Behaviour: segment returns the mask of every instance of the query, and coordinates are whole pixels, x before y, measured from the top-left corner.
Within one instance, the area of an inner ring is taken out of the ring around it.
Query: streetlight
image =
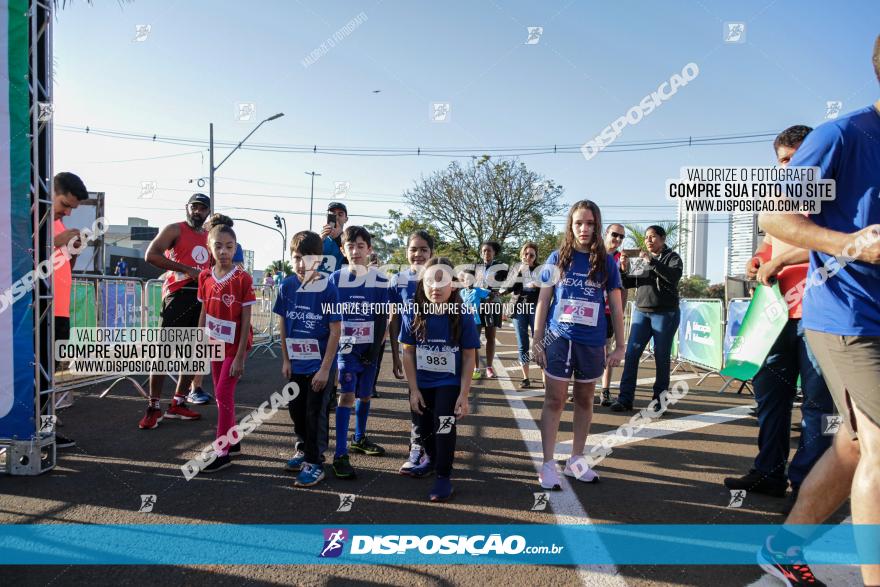
[[[214,209],[214,184],[215,172],[228,160],[230,156],[242,146],[247,139],[251,136],[265,123],[283,117],[284,113],[278,113],[263,120],[243,139],[235,147],[217,166],[214,166],[214,150],[213,127],[213,122],[209,126],[209,148],[210,154],[209,165],[210,169],[209,180],[209,188],[210,210],[212,213]]]
[[[312,228],[313,202],[314,198],[314,178],[317,174],[317,177],[323,175],[312,170],[311,172],[303,172],[306,174],[311,176],[311,189],[310,204],[309,225],[309,229],[311,232]]]

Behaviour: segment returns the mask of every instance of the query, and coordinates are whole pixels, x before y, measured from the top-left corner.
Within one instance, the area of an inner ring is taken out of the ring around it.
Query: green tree
[[[642,250],[646,250],[645,241],[645,234],[646,230],[649,225],[633,224],[623,224],[628,233],[627,240],[635,247]],[[673,249],[677,247],[681,234],[687,230],[677,222],[661,222],[656,224],[662,227],[666,232],[666,245]]]
[[[285,277],[289,276],[293,274],[293,269],[289,261],[284,261],[276,260],[266,267],[264,271],[265,273],[269,273],[276,274],[280,269]]]
[[[417,181],[412,189],[405,191],[404,197],[412,212],[406,216],[391,217],[402,243],[412,227],[434,230],[438,237],[437,254],[446,254],[455,260],[472,261],[478,257],[480,243],[493,239],[504,246],[500,260],[514,260],[522,243],[546,232],[553,232],[553,226],[544,219],[557,213],[563,208],[559,200],[563,187],[527,168],[525,164],[514,159],[494,161],[485,155],[462,166],[458,161],[450,163],[447,167]]]
[[[698,276],[683,277],[679,282],[678,288],[680,297],[685,298],[704,298],[708,297],[708,291],[709,283],[708,279]]]
[[[724,300],[725,298],[725,288],[724,284],[719,283],[709,285],[706,292],[706,297],[719,299]]]

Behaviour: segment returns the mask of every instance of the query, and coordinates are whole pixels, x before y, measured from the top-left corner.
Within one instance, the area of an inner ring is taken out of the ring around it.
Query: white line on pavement
[[[536,476],[540,470],[543,462],[543,455],[540,446],[540,430],[523,401],[520,393],[516,391],[510,380],[502,378],[498,380],[513,413],[514,418],[532,459]],[[563,475],[561,479],[562,492],[550,492],[550,502],[557,524],[592,524],[591,520],[571,487],[567,477]],[[627,584],[615,565],[592,565],[577,567],[577,573],[582,584],[591,586],[595,585],[625,587]],[[596,557],[609,558],[607,550],[600,544],[596,553]],[[505,367],[496,355],[493,365],[499,371]],[[536,482],[535,487],[539,487]]]

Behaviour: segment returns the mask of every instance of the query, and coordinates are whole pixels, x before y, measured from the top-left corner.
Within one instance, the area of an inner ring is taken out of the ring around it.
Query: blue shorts
[[[571,341],[559,335],[545,350],[547,366],[544,374],[552,379],[568,381],[574,376],[575,382],[588,383],[597,381],[603,374],[605,367],[605,346],[588,346]]]
[[[372,395],[374,388],[376,369],[376,365],[364,365],[357,369],[345,368],[341,369],[339,375],[340,389],[341,393],[355,393],[357,398],[365,399],[369,399]]]

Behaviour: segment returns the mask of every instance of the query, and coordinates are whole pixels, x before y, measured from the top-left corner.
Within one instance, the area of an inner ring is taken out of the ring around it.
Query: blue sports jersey
[[[417,341],[409,326],[401,329],[399,341],[416,347],[417,385],[420,389],[433,388],[445,386],[460,386],[462,371],[462,349],[480,349],[480,341],[473,315],[465,311],[460,316],[460,337],[458,345],[450,345],[451,334],[448,315],[431,315],[427,317],[426,342]],[[404,323],[411,324],[411,318]]]
[[[603,289],[601,280],[593,281],[588,279],[590,267],[588,254],[574,251],[569,269],[563,273],[561,278],[555,286],[552,300],[548,315],[548,327],[549,331],[577,343],[589,346],[605,346],[606,339],[605,292],[622,287],[619,270],[613,256],[607,254],[605,273],[607,280]],[[556,265],[559,255],[559,251],[555,250],[548,257],[544,265],[551,266]],[[552,277],[550,269],[544,268],[541,273],[541,282],[550,284]]]
[[[361,367],[361,359],[369,350],[374,340],[376,312],[381,310],[380,304],[385,305],[388,300],[388,280],[380,275],[376,269],[371,268],[366,275],[360,277],[350,271],[348,266],[330,275],[330,283],[337,287],[340,302],[343,306],[342,317],[343,323],[338,356],[340,371],[349,367]]]
[[[820,125],[808,135],[791,160],[790,166],[818,166],[823,179],[834,179],[836,183],[836,200],[821,202],[821,212],[810,217],[817,225],[841,232],[851,233],[880,222],[880,114],[873,105]],[[817,270],[824,267],[830,275],[842,264],[834,261],[833,256],[812,251],[810,255],[810,272],[803,300],[803,321],[805,328],[838,335],[880,336],[880,266],[858,261],[849,262],[821,285]]]
[[[273,311],[284,318],[284,335],[293,374],[311,374],[317,372],[326,353],[330,330],[330,323],[341,321],[342,317],[335,312],[339,299],[337,287],[324,276],[302,288],[300,278],[295,274],[282,281]]]

